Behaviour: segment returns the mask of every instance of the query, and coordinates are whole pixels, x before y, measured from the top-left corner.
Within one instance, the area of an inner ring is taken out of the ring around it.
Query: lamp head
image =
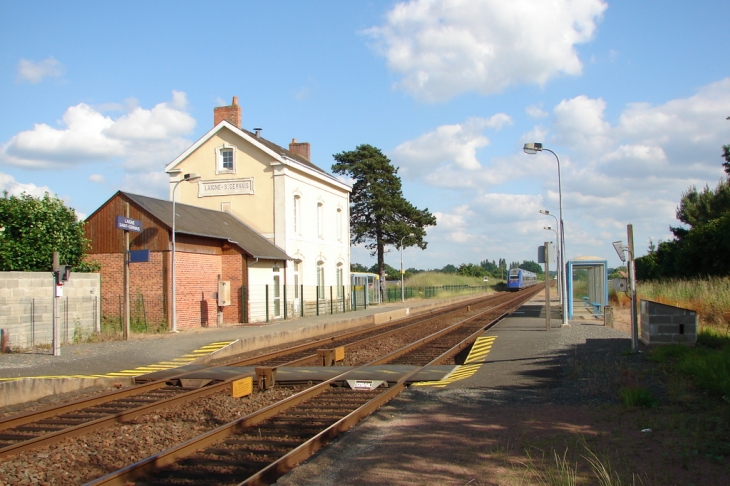
[[[538,211],[541,212],[539,213],[546,215],[550,215],[550,212],[547,210],[542,209]]]
[[[545,225],[544,230],[553,230],[551,226],[546,226]]]
[[[184,174],[183,179],[183,180],[187,181],[191,181],[196,180],[201,178],[200,174],[196,173],[187,173],[189,174]]]
[[[533,143],[525,143],[523,149],[524,152],[528,154],[534,154],[540,151],[542,151],[542,143],[535,142]]]

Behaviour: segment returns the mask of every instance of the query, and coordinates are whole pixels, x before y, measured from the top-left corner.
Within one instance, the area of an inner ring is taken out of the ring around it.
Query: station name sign
[[[122,216],[116,216],[116,228],[121,229],[127,231],[137,232],[138,233],[142,231],[142,221],[133,219]]]
[[[199,183],[199,197],[233,195],[249,195],[254,194],[254,178],[243,178],[245,179],[226,180],[203,181]]]

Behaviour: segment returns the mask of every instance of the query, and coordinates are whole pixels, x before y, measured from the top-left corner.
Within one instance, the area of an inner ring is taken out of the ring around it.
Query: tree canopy
[[[707,185],[701,192],[693,185],[683,193],[676,214],[677,219],[688,227],[669,227],[675,237],[672,241],[660,242],[656,246],[650,241],[649,254],[636,260],[637,277],[641,279],[655,279],[667,277],[675,277],[686,278],[698,276],[712,276],[730,275],[730,260],[726,257],[730,251],[730,145],[723,145],[724,170],[728,176],[712,190]]]
[[[53,251],[59,251],[60,263],[76,267],[81,264],[87,250],[88,242],[84,235],[83,222],[78,220],[74,210],[65,206],[61,200],[46,193],[41,199],[24,193],[18,197],[9,195],[5,190],[0,203],[0,271],[51,271],[53,264]]]
[[[402,240],[403,248],[417,246],[424,250],[428,245],[424,239],[427,227],[436,225],[436,219],[427,209],[419,210],[403,197],[401,182],[397,174],[398,170],[380,150],[370,145],[364,144],[359,146],[353,151],[346,151],[333,156],[336,162],[331,168],[335,174],[345,175],[355,180],[352,192],[350,213],[351,239],[353,244],[365,243],[365,247],[370,250],[373,257],[377,255],[378,273],[385,270],[384,254],[387,244],[400,248]]]

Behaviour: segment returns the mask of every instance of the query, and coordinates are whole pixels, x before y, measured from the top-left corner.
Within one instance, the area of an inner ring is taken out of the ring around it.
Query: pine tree
[[[336,162],[332,167],[333,173],[347,176],[355,180],[351,196],[350,220],[352,244],[365,243],[372,256],[377,255],[378,270],[384,271],[384,250],[387,245],[399,247],[402,239],[403,247],[417,246],[424,250],[428,243],[423,239],[426,234],[426,227],[436,225],[436,219],[427,209],[419,210],[406,200],[402,195],[400,179],[397,175],[398,170],[380,150],[370,145],[362,144],[354,150],[333,155]]]

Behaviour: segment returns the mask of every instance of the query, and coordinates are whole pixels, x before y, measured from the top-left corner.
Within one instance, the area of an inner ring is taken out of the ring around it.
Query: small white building
[[[288,287],[287,300],[300,299],[301,286],[317,290],[316,299],[327,300],[334,287],[337,296],[344,299],[349,293],[344,289],[349,283],[350,254],[349,207],[350,187],[310,162],[310,145],[292,140],[287,149],[263,138],[258,128],[252,132],[241,128],[241,109],[235,96],[231,105],[214,108],[214,127],[165,168],[170,177],[170,200],[177,186],[176,202],[229,212],[284,251],[293,259],[288,263],[283,275],[270,261],[253,262],[250,266],[251,285],[270,285],[274,292],[287,292],[281,285]],[[202,177],[194,182],[177,184],[187,173],[197,173]],[[299,309],[295,300],[294,309]]]

